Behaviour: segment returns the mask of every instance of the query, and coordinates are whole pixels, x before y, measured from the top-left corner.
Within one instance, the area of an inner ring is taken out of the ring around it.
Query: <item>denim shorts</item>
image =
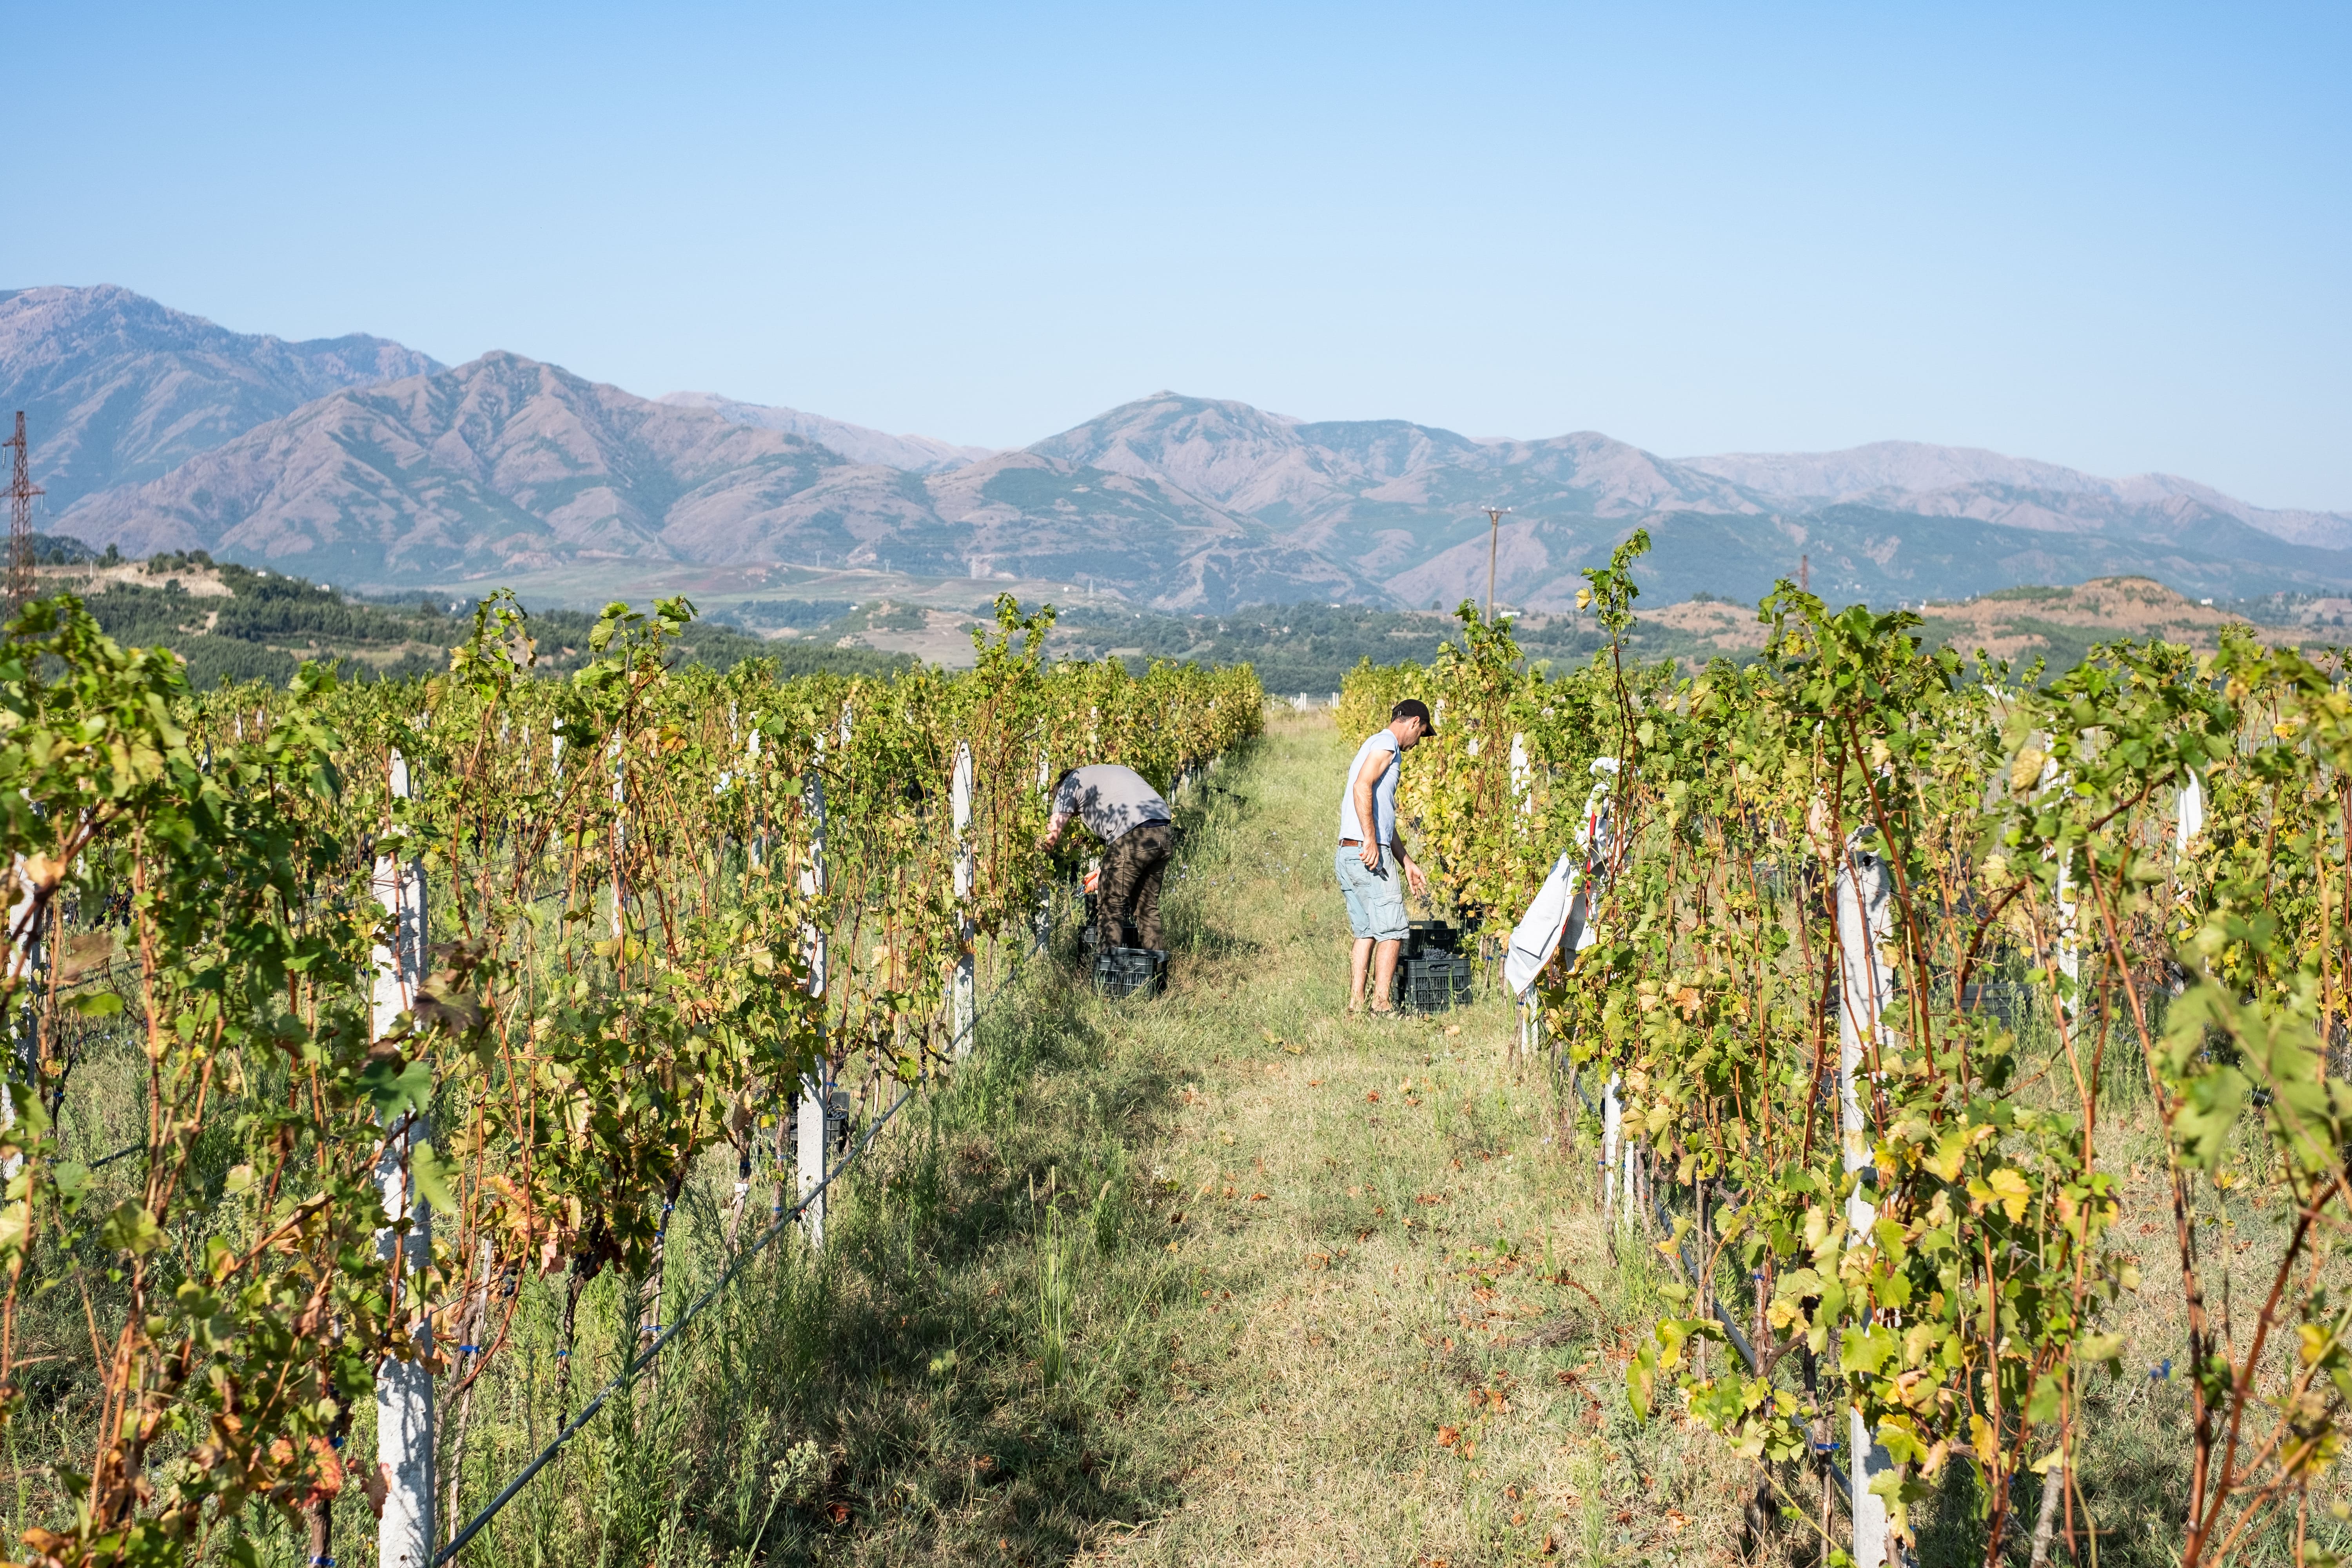
[[[1352,932],[1356,938],[1383,941],[1402,940],[1407,933],[1408,919],[1402,872],[1391,850],[1382,847],[1379,872],[1366,868],[1358,848],[1342,846],[1337,850],[1335,871],[1346,900]]]

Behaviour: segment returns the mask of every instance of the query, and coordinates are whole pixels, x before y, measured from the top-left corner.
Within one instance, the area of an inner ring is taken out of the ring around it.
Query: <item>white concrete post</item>
[[[2187,772],[2187,781],[2178,793],[2175,852],[2175,891],[2176,930],[2184,932],[2193,921],[2193,899],[2183,875],[2204,827],[2205,798],[2200,781],[2193,772]],[[2177,966],[2170,967],[2174,977],[2170,989],[2176,996],[2186,991],[2187,973]]]
[[[1891,997],[1891,978],[1880,950],[1891,930],[1891,877],[1881,858],[1851,843],[1836,880],[1836,915],[1841,968],[1839,1086],[1842,1163],[1847,1173],[1875,1170],[1873,1140],[1863,1098],[1868,1048],[1884,1047],[1882,1029]],[[1880,1568],[1888,1561],[1886,1499],[1869,1490],[1871,1481],[1895,1468],[1891,1457],[1876,1441],[1858,1407],[1849,1410],[1849,1452],[1853,1533],[1852,1552],[1857,1568]],[[1877,1216],[1860,1180],[1846,1202],[1849,1232],[1857,1238],[1865,1237]]]
[[[761,732],[758,727],[758,715],[754,714],[752,728],[746,744],[745,779],[749,788],[758,775],[761,757]],[[751,825],[751,831],[747,843],[747,858],[750,869],[759,870],[763,863],[763,835],[761,823],[756,821]]]
[[[974,777],[972,754],[968,742],[958,742],[951,784],[952,820],[956,842],[955,892],[959,908],[960,952],[952,981],[951,1005],[952,1052],[958,1059],[969,1055],[973,1046],[972,1034],[976,1020],[976,1005],[973,945],[977,936],[970,911],[977,873],[970,835],[973,813]]]
[[[382,1205],[389,1220],[411,1222],[405,1240],[393,1227],[380,1230],[375,1238],[379,1258],[396,1259],[403,1279],[395,1310],[411,1312],[409,1331],[416,1360],[387,1359],[376,1371],[377,1462],[385,1494],[379,1527],[379,1562],[385,1568],[428,1568],[433,1559],[436,1470],[434,1379],[422,1363],[432,1352],[432,1322],[422,1303],[420,1284],[431,1258],[431,1213],[411,1182],[409,1153],[430,1134],[421,1109],[388,1128],[375,1172]],[[426,907],[423,858],[412,847],[408,859],[379,855],[373,870],[373,891],[395,923],[392,945],[373,948],[373,1031],[379,1040],[393,1031],[401,1014],[410,1010],[425,973]],[[394,750],[390,762],[390,791],[394,799],[411,798],[409,770],[404,755]]]
[[[2057,969],[2069,984],[2062,1005],[2070,1022],[2080,1017],[2084,1001],[2080,994],[2080,957],[2077,932],[2077,905],[2072,894],[2068,860],[2062,858],[2055,880],[2059,928],[2054,950]]]
[[[814,1069],[802,1078],[794,1107],[794,1121],[799,1197],[806,1204],[800,1216],[800,1225],[812,1250],[821,1250],[824,1241],[824,1226],[827,1192],[818,1190],[825,1178],[827,1115],[830,1101],[824,1064],[821,1060]]]
[[[2072,895],[2070,865],[2063,855],[2055,870],[2054,891],[2058,917],[2053,956],[2057,971],[2067,980],[2069,994],[2062,1001],[2062,1010],[2069,1023],[2081,1015],[2081,998],[2075,992],[2080,972],[2077,935],[2077,906]],[[2037,784],[2037,791],[2057,786],[2063,790],[2066,784],[2058,769],[2054,757],[2045,762]]]
[[[1622,1116],[1619,1092],[1620,1078],[1612,1073],[1604,1084],[1602,1101],[1602,1151],[1601,1162],[1603,1182],[1603,1212],[1605,1225],[1618,1218],[1617,1194],[1622,1137]]]
[[[813,764],[804,776],[803,794],[808,837],[808,848],[798,876],[798,889],[803,898],[811,901],[811,915],[802,925],[803,952],[808,968],[807,993],[820,1001],[825,994],[828,956],[826,932],[814,908],[826,889],[827,815],[822,768],[825,753],[825,738],[821,733],[814,739]]]
[[[831,1102],[820,1029],[820,1060],[814,1071],[803,1077],[793,1107],[799,1195],[807,1202],[801,1226],[812,1249],[823,1248],[827,1194],[817,1191],[825,1175],[827,1117]],[[809,849],[799,872],[798,886],[803,896],[814,901],[825,890],[825,802],[821,770],[826,742],[822,732],[814,740],[812,766],[803,777],[803,802],[809,826]],[[802,938],[807,970],[806,988],[822,1016],[827,979],[826,933],[814,918],[803,921]]]
[[[1509,758],[1511,790],[1515,809],[1520,818],[1519,832],[1523,837],[1531,830],[1533,800],[1532,773],[1524,732],[1515,732],[1512,738]]]
[[[625,848],[625,809],[624,757],[622,737],[616,733],[609,743],[608,752],[612,771],[612,799],[614,818],[612,837],[612,862],[614,905],[611,933],[616,944],[615,956],[616,966],[626,963],[626,950],[623,943],[625,933],[625,886],[624,868]]]
[[[562,776],[562,756],[564,742],[562,732],[562,721],[560,718],[551,721],[551,754],[552,781],[560,785]]]
[[[11,1048],[10,1071],[30,1094],[38,1092],[37,980],[41,964],[41,939],[32,919],[36,892],[24,856],[16,856],[14,865],[19,894],[7,917],[7,973],[24,988],[5,1024]],[[0,1089],[0,1131],[14,1127],[14,1102]],[[12,1155],[0,1163],[0,1182],[13,1181],[22,1167],[22,1157]]]
[[[1053,889],[1048,881],[1039,888],[1034,920],[1034,952],[1043,954],[1050,943],[1052,930]],[[1046,804],[1049,816],[1052,806],[1050,793],[1054,777],[1049,753],[1041,747],[1038,757],[1037,787],[1048,795]]]

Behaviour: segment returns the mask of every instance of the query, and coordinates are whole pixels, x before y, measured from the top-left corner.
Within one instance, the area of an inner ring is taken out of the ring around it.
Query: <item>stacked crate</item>
[[[1471,1001],[1473,960],[1460,951],[1463,934],[1444,921],[1412,921],[1398,971],[1396,1005],[1404,1012],[1431,1013],[1467,1005]]]

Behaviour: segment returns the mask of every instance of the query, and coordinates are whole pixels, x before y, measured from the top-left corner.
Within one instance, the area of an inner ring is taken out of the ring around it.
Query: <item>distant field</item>
[[[82,595],[109,635],[128,645],[169,647],[187,660],[189,680],[200,690],[241,679],[283,686],[304,659],[338,662],[349,679],[397,679],[435,674],[447,668],[447,652],[471,627],[472,600],[425,591],[386,601],[358,598],[282,574],[212,562],[201,552],[142,561],[43,566],[38,573],[42,593],[70,591]],[[773,643],[714,620],[692,626],[679,643],[683,658],[725,669],[750,657],[776,657],[787,676],[828,668],[847,673],[878,673],[908,663],[906,657],[863,648]],[[564,674],[585,661],[593,613],[576,609],[540,609],[532,616],[541,674]]]
[[[785,671],[877,672],[908,663],[969,668],[972,628],[992,620],[994,595],[1010,591],[1026,606],[1051,603],[1060,614],[1048,649],[1055,659],[1119,658],[1137,670],[1156,659],[1253,666],[1270,694],[1329,697],[1357,663],[1424,662],[1459,626],[1453,614],[1321,604],[1252,606],[1216,616],[1147,613],[1083,584],[912,576],[890,572],[769,564],[642,568],[604,562],[505,581],[533,611],[546,672],[562,673],[580,662],[594,612],[615,598],[644,606],[661,595],[685,595],[700,615],[684,645],[688,658],[725,668],[748,657],[777,658]],[[230,679],[284,682],[302,658],[338,658],[360,679],[438,672],[487,580],[408,589],[328,588],[281,574],[209,561],[198,553],[136,562],[45,564],[42,583],[83,593],[112,635],[130,642],[167,644],[184,656],[200,689]],[[1962,602],[1919,604],[1925,636],[1969,656],[1979,650],[2022,668],[2038,658],[2051,674],[2074,667],[2096,642],[2154,636],[2210,650],[2222,625],[2247,621],[2309,645],[2352,640],[2352,598],[2294,595],[2199,604],[2147,578],[2107,578],[2073,587],[2016,586]],[[1643,605],[1628,651],[1646,659],[1673,658],[1692,670],[1717,658],[1753,658],[1767,632],[1754,606],[1704,595],[1675,604]],[[1517,615],[1513,630],[1527,659],[1543,668],[1580,664],[1602,646],[1588,617],[1570,613]]]

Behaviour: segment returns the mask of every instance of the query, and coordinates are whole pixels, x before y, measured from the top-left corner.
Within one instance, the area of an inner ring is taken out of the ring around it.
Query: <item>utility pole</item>
[[[1810,592],[1810,560],[1809,553],[1801,554],[1801,562],[1799,585],[1801,592]]]
[[[20,614],[36,595],[31,521],[31,499],[45,492],[30,483],[25,413],[20,410],[16,412],[13,438],[0,446],[12,452],[12,473],[8,493],[11,503],[11,547],[7,580],[7,614],[12,618]]]
[[[1486,597],[1486,621],[1491,626],[1494,620],[1494,605],[1500,517],[1513,512],[1511,508],[1488,506],[1484,509],[1490,519],[1490,551],[1488,592]]]

